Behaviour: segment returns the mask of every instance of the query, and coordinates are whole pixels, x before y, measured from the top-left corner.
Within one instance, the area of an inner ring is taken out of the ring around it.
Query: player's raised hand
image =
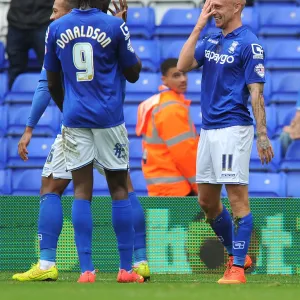
[[[21,158],[23,161],[27,161],[28,159],[28,152],[27,147],[29,144],[31,140],[32,136],[32,128],[28,127],[26,127],[26,129],[21,138],[18,144],[18,153]]]
[[[214,12],[213,7],[212,0],[207,0],[204,5],[202,9],[202,10],[197,22],[196,27],[201,30],[204,28],[207,23],[209,19],[213,14]]]
[[[121,18],[126,22],[127,20],[127,14],[128,8],[127,1],[125,0],[119,0],[119,7],[114,0],[112,2],[115,8],[115,11],[109,8],[108,9],[111,13],[113,16]]]
[[[274,154],[272,146],[268,137],[266,134],[258,134],[257,141],[257,148],[258,152],[262,165],[270,163],[273,158],[274,158]]]

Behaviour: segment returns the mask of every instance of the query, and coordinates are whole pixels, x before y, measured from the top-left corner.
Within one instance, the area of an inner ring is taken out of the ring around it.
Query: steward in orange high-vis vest
[[[161,66],[163,76],[162,79],[166,89],[148,99],[140,104],[138,108],[138,117],[136,129],[136,134],[143,137],[142,147],[143,147],[142,169],[146,181],[149,196],[186,196],[197,195],[197,185],[195,181],[197,148],[199,138],[190,115],[190,100],[185,99],[183,94],[186,90],[187,84],[187,78],[186,74],[178,71],[177,66],[177,59],[168,59]]]

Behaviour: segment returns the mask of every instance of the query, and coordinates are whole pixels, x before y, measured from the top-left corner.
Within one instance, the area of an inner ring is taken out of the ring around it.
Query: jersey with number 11
[[[107,15],[96,9],[82,10],[74,9],[72,12],[51,24],[46,35],[46,50],[44,67],[47,71],[56,72],[63,72],[64,79],[65,95],[63,109],[63,124],[68,127],[79,128],[107,128],[117,126],[124,122],[123,109],[123,95],[124,83],[123,70],[136,64],[137,59],[130,42],[130,33],[125,23],[121,19]]]

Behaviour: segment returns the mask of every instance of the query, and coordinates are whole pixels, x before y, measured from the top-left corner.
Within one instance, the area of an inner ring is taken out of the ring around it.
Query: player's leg
[[[249,175],[249,163],[253,140],[253,126],[235,126],[222,129],[215,132],[215,149],[220,149],[215,152],[215,160],[219,162],[214,164],[214,167],[218,183],[222,183],[226,185],[229,199],[232,210],[234,221],[234,225],[232,228],[232,243],[233,265],[228,272],[224,274],[223,278],[219,280],[219,283],[245,283],[246,279],[243,270],[251,265],[251,260],[247,255],[253,224],[252,215],[250,212],[248,197],[248,189],[247,187]]]
[[[14,274],[13,279],[21,281],[33,281],[56,280],[58,276],[58,272],[55,265],[56,263],[56,252],[58,239],[62,229],[63,221],[63,214],[61,202],[61,196],[71,180],[71,173],[66,171],[61,135],[58,135],[52,146],[44,166],[42,174],[42,184],[40,192],[40,206],[38,224],[38,232],[40,252],[40,261],[28,271],[24,273]]]
[[[215,172],[213,165],[214,156],[213,147],[211,144],[211,130],[201,130],[200,140],[198,145],[196,173],[196,180],[198,184],[199,198],[199,204],[205,213],[207,222],[209,223],[214,232],[226,249],[229,255],[232,255],[232,219],[227,209],[221,202],[221,190],[222,186],[221,184],[217,184]]]
[[[97,151],[97,161],[102,165],[105,170],[106,178],[112,199],[112,221],[117,240],[120,260],[120,271],[117,278],[118,282],[141,282],[145,279],[134,272],[130,272],[132,268],[132,262],[134,239],[133,212],[131,202],[129,198],[127,182],[129,158],[129,143],[127,135],[127,131],[124,124],[112,128],[102,129],[93,129],[94,138]]]
[[[95,156],[94,141],[92,132],[90,129],[78,128],[73,128],[63,127],[63,132],[64,152],[67,170],[72,172],[72,176],[74,188],[74,199],[72,209],[72,220],[74,229],[75,239],[80,266],[81,271],[81,275],[78,282],[95,282],[95,271],[92,259],[92,237],[93,223],[92,218],[91,205],[93,186],[93,161]]]

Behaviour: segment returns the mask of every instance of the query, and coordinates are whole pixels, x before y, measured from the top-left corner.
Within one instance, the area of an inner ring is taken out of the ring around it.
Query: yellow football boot
[[[145,282],[148,281],[150,281],[150,270],[148,262],[142,262],[135,266],[133,266],[133,271],[139,275],[141,275],[143,277]]]

